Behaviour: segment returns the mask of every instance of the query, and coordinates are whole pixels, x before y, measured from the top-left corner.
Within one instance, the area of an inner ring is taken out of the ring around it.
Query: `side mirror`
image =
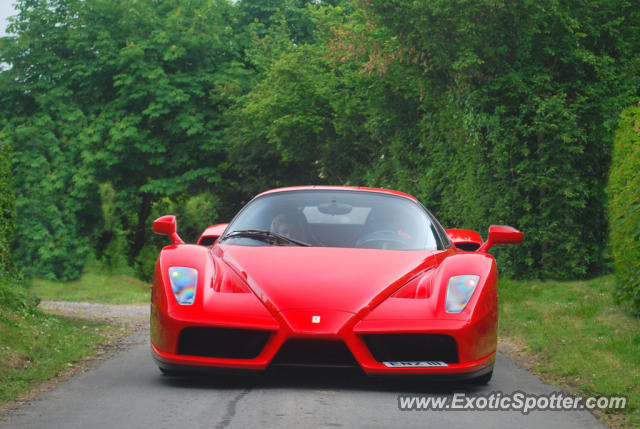
[[[523,240],[523,233],[515,228],[508,226],[490,225],[487,239],[477,251],[477,252],[487,253],[491,247],[496,244],[512,244],[521,243]]]
[[[166,215],[156,219],[153,223],[153,227],[152,229],[154,233],[162,235],[168,235],[174,244],[184,244],[184,242],[177,233],[177,221],[175,215]]]
[[[461,250],[468,251],[476,251],[482,244],[482,239],[479,233],[470,230],[460,229],[446,229],[445,231],[450,240],[454,243],[455,247]]]

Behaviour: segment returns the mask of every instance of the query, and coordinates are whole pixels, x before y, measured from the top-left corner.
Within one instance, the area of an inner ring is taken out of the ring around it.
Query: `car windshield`
[[[356,248],[368,248],[398,250],[432,250],[441,249],[447,245],[444,231],[421,205],[404,197],[377,192],[364,191],[302,190],[278,192],[264,195],[249,202],[233,220],[220,241],[228,244],[254,246],[275,245]]]

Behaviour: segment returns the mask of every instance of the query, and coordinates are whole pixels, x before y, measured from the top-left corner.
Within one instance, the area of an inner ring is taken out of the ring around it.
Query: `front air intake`
[[[368,334],[361,336],[373,356],[378,362],[413,361],[439,361],[447,363],[458,363],[457,345],[455,339],[448,335],[434,334]]]
[[[220,358],[253,359],[259,355],[272,333],[270,331],[222,328],[206,327],[187,327],[181,331],[179,338],[177,354],[206,357]]]
[[[304,365],[315,366],[328,366],[351,367],[358,366],[357,362],[349,349],[344,342],[337,340],[295,339],[290,339],[284,343],[272,361],[272,365],[283,365],[300,366]]]

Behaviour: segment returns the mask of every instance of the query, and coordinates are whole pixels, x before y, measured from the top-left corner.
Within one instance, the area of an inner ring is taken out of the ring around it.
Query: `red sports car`
[[[207,228],[196,245],[184,244],[177,233],[175,216],[163,216],[154,222],[153,231],[170,237],[173,244],[162,249],[157,261],[151,300],[151,343],[153,357],[164,374],[192,369],[264,370],[272,365],[357,366],[370,375],[424,374],[436,377],[467,378],[486,384],[492,375],[497,343],[497,276],[495,259],[487,252],[493,244],[521,243],[524,234],[509,226],[491,226],[485,243],[477,232],[462,230],[445,230],[416,198],[401,192],[375,188],[308,186],[276,189],[262,193],[249,202],[230,223]]]

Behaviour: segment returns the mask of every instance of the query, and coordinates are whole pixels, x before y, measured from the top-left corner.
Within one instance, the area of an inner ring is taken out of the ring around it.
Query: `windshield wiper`
[[[230,238],[239,237],[245,237],[260,240],[265,242],[272,243],[277,241],[282,242],[282,241],[300,246],[311,246],[310,244],[305,242],[293,239],[286,236],[268,231],[260,230],[239,230],[226,235],[223,240]]]

